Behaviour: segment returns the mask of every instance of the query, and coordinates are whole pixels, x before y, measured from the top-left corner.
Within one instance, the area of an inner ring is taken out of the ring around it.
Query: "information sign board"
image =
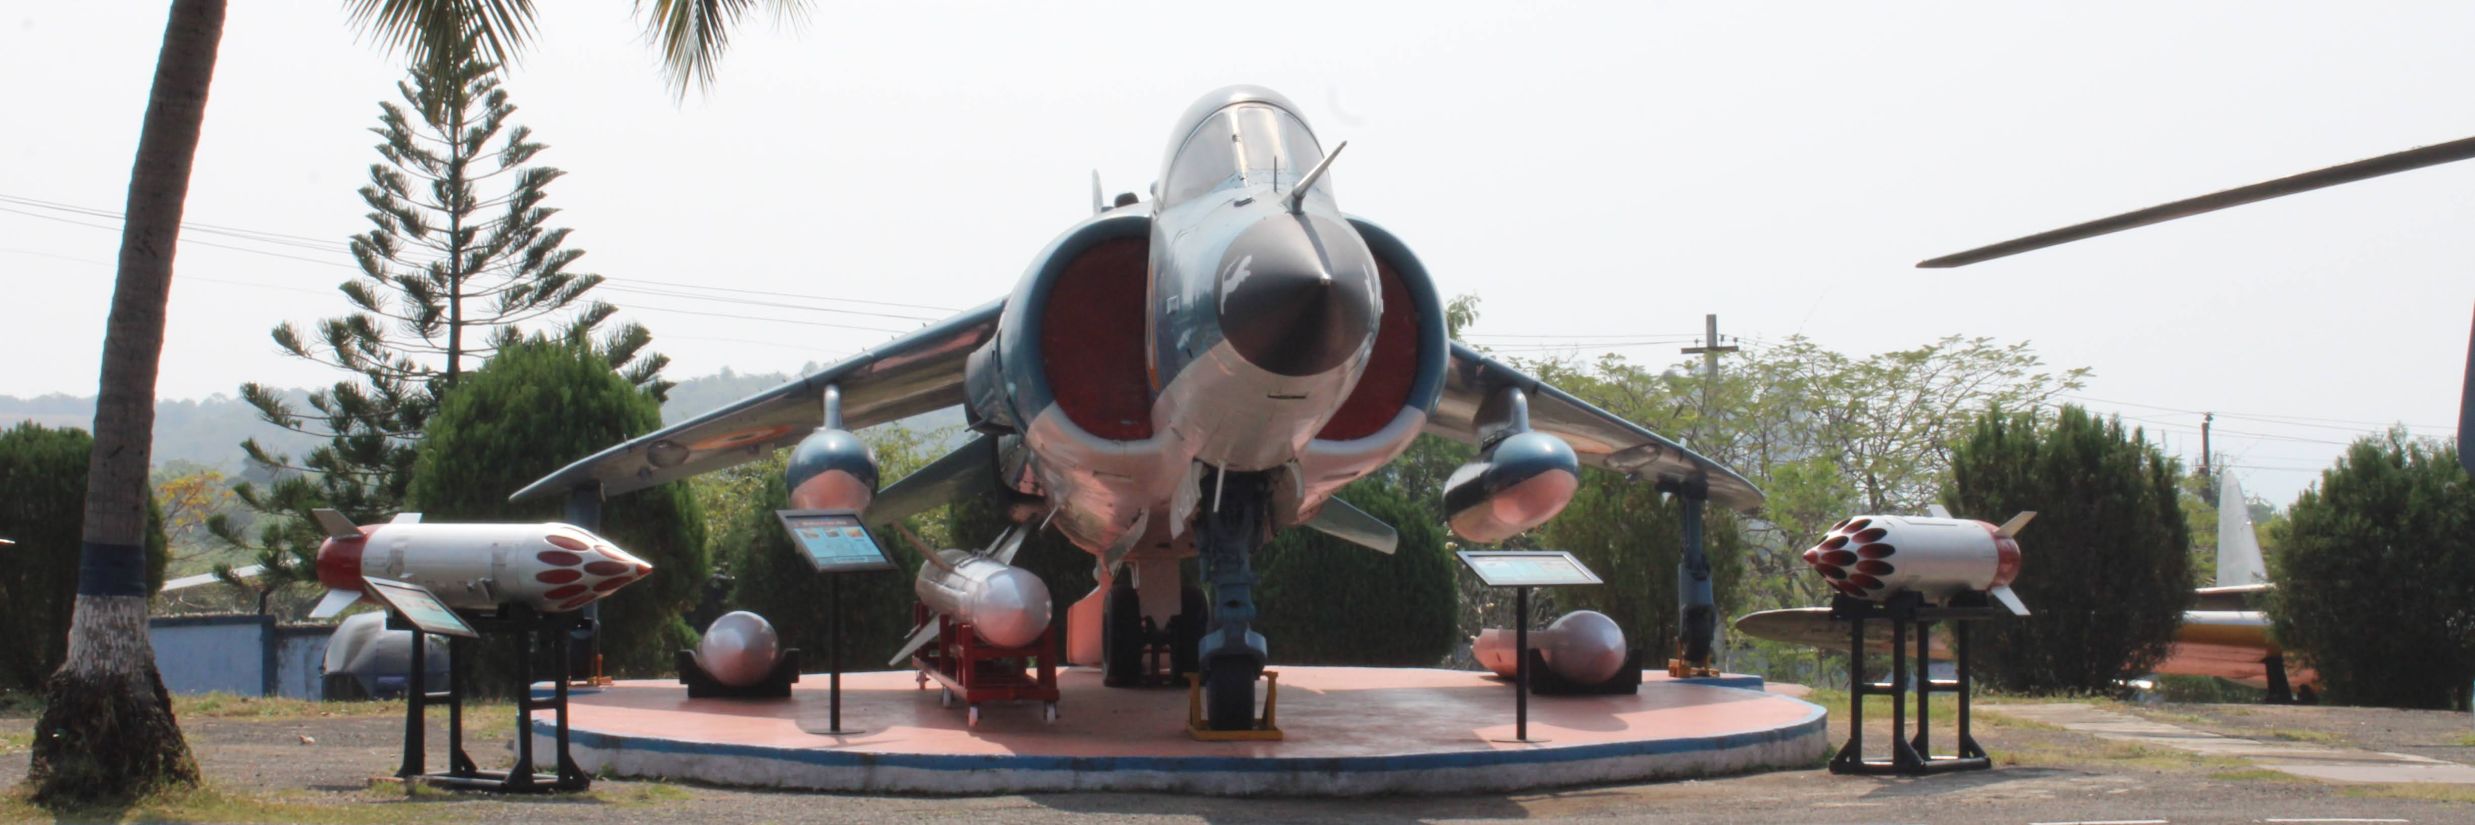
[[[777,510],[777,516],[797,547],[819,572],[833,573],[896,569],[896,565],[889,558],[882,546],[862,522],[858,512],[851,510],[794,510]]]
[[[421,586],[399,581],[365,577],[368,593],[425,633],[478,639],[478,634],[458,615],[446,606],[431,592]]]
[[[1602,584],[1601,580],[1568,551],[1459,551],[1457,555],[1478,575],[1484,584],[1493,587],[1519,587],[1589,585]]]

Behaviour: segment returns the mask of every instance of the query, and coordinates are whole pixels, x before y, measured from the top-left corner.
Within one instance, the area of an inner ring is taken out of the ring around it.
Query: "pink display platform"
[[[628,681],[572,698],[573,754],[584,770],[612,775],[825,791],[978,794],[1079,790],[1157,791],[1225,795],[1343,795],[1495,792],[1580,784],[1692,777],[1815,765],[1828,751],[1823,707],[1761,690],[1759,679],[1677,680],[1649,673],[1635,696],[1532,696],[1529,743],[1506,742],[1514,733],[1514,695],[1507,683],[1483,673],[1426,669],[1280,666],[1278,720],[1285,742],[1196,742],[1184,732],[1189,700],[1182,689],[1106,689],[1093,669],[1061,671],[1061,719],[1044,725],[1038,703],[986,705],[978,728],[968,727],[963,707],[942,708],[935,684],[922,691],[909,671],[845,674],[842,721],[859,735],[824,735],[827,697],[823,675],[804,676],[789,700],[687,699],[683,686],[667,681]],[[542,747],[549,747],[550,723],[545,713],[534,724]]]

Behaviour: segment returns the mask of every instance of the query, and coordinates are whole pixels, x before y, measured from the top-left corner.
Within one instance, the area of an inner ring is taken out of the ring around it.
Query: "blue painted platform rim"
[[[821,767],[900,768],[956,772],[1016,770],[1079,772],[1144,771],[1175,773],[1238,772],[1261,773],[1341,772],[1366,773],[1538,765],[1628,757],[1717,752],[1790,741],[1825,730],[1827,709],[1796,699],[1810,709],[1801,720],[1775,728],[1695,738],[1645,740],[1587,745],[1342,757],[1115,756],[1056,756],[1001,754],[935,754],[870,752],[693,742],[571,729],[572,744],[598,750],[756,758]],[[555,722],[536,718],[532,727],[536,736],[555,736]]]

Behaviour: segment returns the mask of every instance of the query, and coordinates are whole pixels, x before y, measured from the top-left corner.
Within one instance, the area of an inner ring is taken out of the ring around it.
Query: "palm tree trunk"
[[[170,12],[130,182],[117,283],[107,324],[82,535],[80,574],[66,660],[46,684],[46,706],[36,728],[29,776],[38,801],[53,804],[125,799],[169,783],[194,784],[199,772],[174,719],[145,627],[148,596],[142,534],[147,508],[154,398],[175,247],[225,14],[225,0],[175,0]]]

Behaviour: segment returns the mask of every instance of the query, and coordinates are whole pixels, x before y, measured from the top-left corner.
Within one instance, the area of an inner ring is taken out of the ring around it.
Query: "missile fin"
[[[363,595],[360,591],[337,589],[329,589],[324,597],[309,614],[309,618],[318,619],[329,618],[341,613],[345,609],[360,601]]]
[[[927,644],[937,638],[940,624],[938,615],[932,614],[929,619],[911,633],[900,650],[887,662],[888,666],[897,666]]]
[[[991,559],[1001,564],[1009,564],[1020,549],[1029,535],[1036,529],[1027,525],[1017,524],[1009,527],[1006,532],[1002,533],[986,555]]]
[[[1101,565],[1103,570],[1114,570],[1135,547],[1141,540],[1147,529],[1150,509],[1139,510],[1133,523],[1125,534],[1106,550],[1103,556]]]
[[[1998,527],[1995,534],[1997,537],[2006,538],[2014,537],[2037,515],[2037,511],[2022,511]]]
[[[1398,533],[1393,527],[1380,519],[1359,509],[1338,497],[1328,499],[1316,516],[1303,525],[1323,533],[1389,555],[1396,551],[1399,541]]]
[[[421,522],[422,518],[422,514],[417,512],[406,512],[397,514],[394,518],[390,520],[389,524],[417,524]]]
[[[339,511],[328,508],[317,508],[312,511],[312,516],[329,538],[342,539],[356,539],[362,537],[361,531],[351,520]]]
[[[1946,519],[1953,518],[1952,514],[1947,508],[1937,503],[1927,504],[1925,509],[1930,517]]]
[[[2011,589],[2007,586],[2001,586],[1990,589],[1987,594],[2016,616],[2025,616],[2030,615],[2030,611]]]

